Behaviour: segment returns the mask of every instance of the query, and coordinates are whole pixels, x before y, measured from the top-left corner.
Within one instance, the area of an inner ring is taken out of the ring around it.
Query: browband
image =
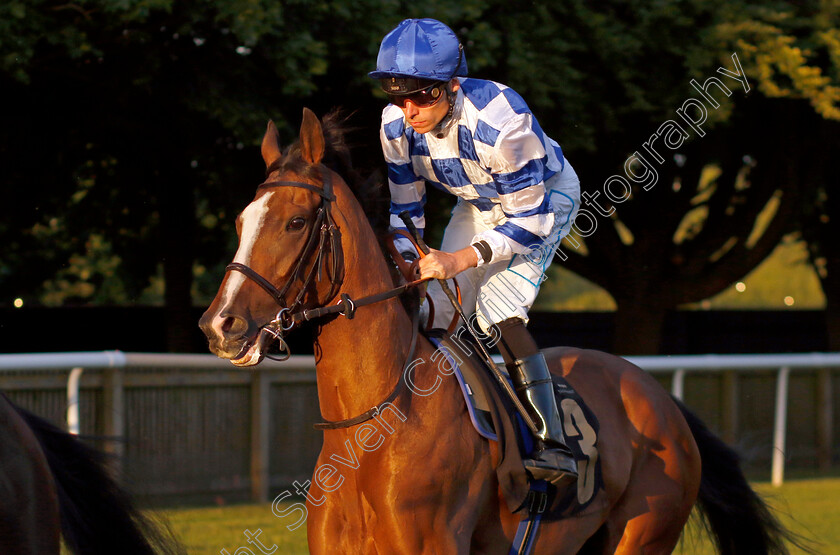
[[[320,187],[302,182],[290,181],[267,181],[262,183],[258,187],[257,189],[279,187],[291,187],[307,189],[319,195],[327,201],[335,201],[335,195],[330,191],[326,191]],[[325,183],[325,189],[327,184]]]

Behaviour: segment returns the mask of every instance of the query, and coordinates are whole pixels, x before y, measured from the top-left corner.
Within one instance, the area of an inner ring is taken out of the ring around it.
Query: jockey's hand
[[[421,278],[450,279],[465,270],[477,266],[478,258],[476,252],[471,246],[469,246],[454,253],[449,253],[432,249],[430,249],[430,253],[418,261]]]

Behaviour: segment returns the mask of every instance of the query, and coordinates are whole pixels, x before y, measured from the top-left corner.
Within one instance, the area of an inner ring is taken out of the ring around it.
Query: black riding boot
[[[526,468],[536,480],[547,480],[561,490],[575,482],[577,478],[577,465],[573,455],[565,443],[562,424],[556,402],[553,385],[544,355],[539,352],[523,359],[517,359],[513,365],[508,365],[508,369],[518,396],[532,417],[537,428],[537,444],[532,454],[532,458],[524,461]]]

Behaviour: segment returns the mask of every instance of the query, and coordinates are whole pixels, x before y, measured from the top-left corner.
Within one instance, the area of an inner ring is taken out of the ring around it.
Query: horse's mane
[[[384,193],[383,177],[380,171],[374,171],[367,178],[353,165],[350,146],[347,141],[347,135],[356,129],[348,127],[347,123],[351,115],[346,115],[337,108],[324,116],[321,122],[326,146],[323,164],[341,176],[350,188],[361,205],[363,210],[377,237],[382,237],[388,230],[388,197]],[[319,177],[317,167],[310,165],[302,159],[298,140],[285,149],[281,158],[267,168],[266,175],[276,170],[292,171],[302,176],[315,179]]]

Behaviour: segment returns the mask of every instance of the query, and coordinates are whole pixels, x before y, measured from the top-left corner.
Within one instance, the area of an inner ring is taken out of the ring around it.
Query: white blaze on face
[[[268,204],[274,193],[270,192],[264,195],[247,206],[240,216],[241,222],[241,229],[239,245],[233,261],[249,267],[253,248],[263,226],[269,209]],[[228,304],[236,295],[247,278],[240,272],[230,272],[223,293],[222,300],[219,304],[220,308],[213,320],[213,328],[218,337],[222,337],[222,326],[225,320],[220,315],[225,313]]]

